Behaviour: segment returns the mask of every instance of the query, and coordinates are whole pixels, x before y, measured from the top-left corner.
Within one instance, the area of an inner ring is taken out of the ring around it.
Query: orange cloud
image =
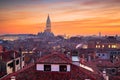
[[[0,24],[1,22],[0,29],[0,34],[7,33],[33,33],[37,34],[39,32],[44,31],[45,23],[47,15],[49,12],[52,23],[52,31],[56,34],[68,34],[72,35],[77,34],[85,34],[83,35],[92,34],[98,34],[96,33],[101,32],[104,34],[120,34],[120,11],[119,1],[117,0],[112,0],[98,1],[90,0],[80,1],[76,1],[70,0],[73,2],[67,1],[57,1],[47,2],[43,0],[42,1],[36,0],[37,1],[32,1],[32,3],[28,1],[24,3],[24,0],[21,0],[18,4],[17,1],[12,3],[9,0],[6,4],[6,6],[5,7],[2,3],[2,7],[0,9]],[[28,2],[30,3],[28,4],[24,4]]]

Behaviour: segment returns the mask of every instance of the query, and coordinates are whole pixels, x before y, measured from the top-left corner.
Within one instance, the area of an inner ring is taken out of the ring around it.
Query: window
[[[112,45],[112,48],[116,48],[116,45]]]
[[[98,48],[97,44],[96,47],[97,48]]]
[[[111,70],[112,74],[116,73],[116,71],[117,70],[113,69]]]
[[[61,72],[66,72],[67,70],[67,66],[65,65],[60,65],[60,68],[59,68]]]
[[[120,55],[120,52],[118,52],[118,55]]]
[[[44,71],[51,71],[51,65],[44,65]]]
[[[100,56],[100,54],[97,55]]]
[[[19,64],[19,60],[17,60],[16,63],[17,66]]]
[[[111,45],[108,45],[108,48],[111,48]]]
[[[100,45],[96,45],[96,48],[100,48],[101,46]]]
[[[102,56],[105,56],[105,54],[102,54]]]
[[[12,68],[13,66],[13,62],[12,62],[8,64],[8,67]]]
[[[104,48],[104,45],[102,45],[102,48]]]

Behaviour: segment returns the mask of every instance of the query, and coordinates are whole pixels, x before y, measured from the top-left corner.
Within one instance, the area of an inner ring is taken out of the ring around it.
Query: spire
[[[51,32],[51,23],[50,18],[48,13],[48,16],[46,22],[45,32]]]
[[[49,15],[49,13],[47,19],[46,24],[49,24],[51,23]],[[47,26],[48,25],[46,25],[46,26]]]

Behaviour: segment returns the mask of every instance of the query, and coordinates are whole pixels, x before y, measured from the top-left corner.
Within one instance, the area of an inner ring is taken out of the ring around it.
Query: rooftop
[[[96,80],[101,80],[102,78],[102,76],[98,74],[93,73],[85,69],[75,65],[71,63],[71,60],[67,58],[64,54],[58,53],[52,53],[54,54],[49,54],[45,56],[38,60],[39,61],[35,64],[28,65],[28,66],[23,69],[18,71],[18,72],[13,73],[1,79],[2,80],[8,80],[13,76],[17,77],[16,78],[16,80],[62,80],[60,79],[65,80],[83,80],[87,79]],[[59,64],[63,63],[67,64],[66,63],[71,65],[71,71],[69,72],[59,72],[53,71],[55,72],[49,71],[42,71],[36,70],[36,64],[38,63],[42,63],[40,62],[45,63],[52,63],[50,64],[58,63],[56,64],[60,63]]]

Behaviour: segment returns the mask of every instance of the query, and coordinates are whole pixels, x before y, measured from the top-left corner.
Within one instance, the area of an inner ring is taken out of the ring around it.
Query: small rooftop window
[[[79,61],[79,57],[77,56],[72,56],[72,61]]]
[[[51,65],[44,65],[44,71],[51,71]]]
[[[59,68],[61,72],[66,72],[67,70],[67,66],[65,65],[60,65],[60,68]]]

